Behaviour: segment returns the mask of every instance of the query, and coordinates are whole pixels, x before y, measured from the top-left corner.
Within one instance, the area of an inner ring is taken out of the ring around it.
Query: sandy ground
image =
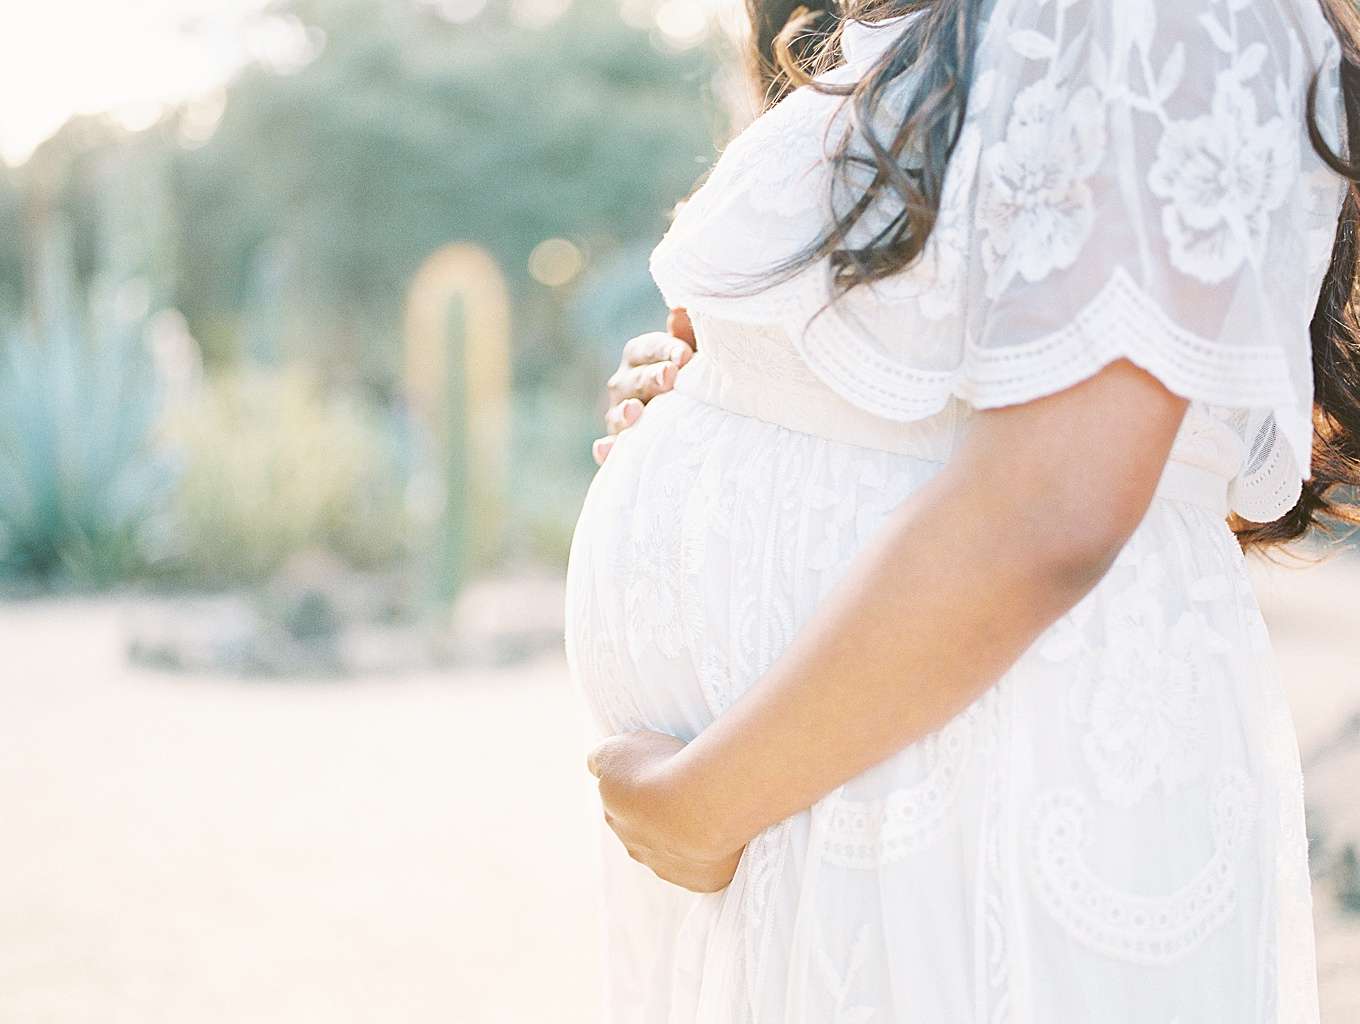
[[[115,601],[0,604],[0,1022],[19,1024],[352,1024],[585,1024],[598,1021],[593,794],[581,762],[584,722],[557,655],[514,670],[462,676],[282,684],[162,675],[125,666],[121,609]],[[1295,681],[1296,713],[1305,750],[1321,749],[1360,705],[1360,564],[1336,562],[1315,570],[1261,573],[1260,587],[1287,677]],[[1360,919],[1340,919],[1330,893],[1320,890],[1318,911],[1327,1024],[1360,1021]],[[1328,821],[1346,824],[1358,754],[1345,753],[1320,760],[1313,784]]]
[[[123,665],[119,608],[63,603],[0,607],[0,1022],[7,1024],[351,1024],[515,1024],[596,1022],[598,1002],[590,777],[582,765],[583,723],[558,658],[497,674],[359,682],[270,684],[189,678],[129,670]]]

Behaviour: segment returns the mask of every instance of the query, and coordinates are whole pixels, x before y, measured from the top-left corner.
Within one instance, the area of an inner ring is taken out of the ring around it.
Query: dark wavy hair
[[[830,261],[835,295],[906,269],[921,253],[938,216],[946,168],[963,127],[979,37],[981,0],[746,0],[752,28],[748,65],[768,107],[799,85],[845,97],[870,158],[851,153],[849,130],[834,153],[832,182],[845,182],[852,165],[868,163],[873,179],[812,247],[771,270],[780,278],[825,257]],[[1266,549],[1303,537],[1315,528],[1331,536],[1344,524],[1360,525],[1360,506],[1348,502],[1343,494],[1360,487],[1360,317],[1356,303],[1360,251],[1357,247],[1357,224],[1360,220],[1360,163],[1354,162],[1354,146],[1360,138],[1360,11],[1352,0],[1318,0],[1342,47],[1341,76],[1349,153],[1332,152],[1319,129],[1315,107],[1320,69],[1315,71],[1308,89],[1306,119],[1310,141],[1324,162],[1350,182],[1337,224],[1332,255],[1310,326],[1315,390],[1313,468],[1297,506],[1277,521],[1261,525],[1233,517],[1232,527],[1244,549]],[[869,21],[920,12],[864,79],[851,86],[834,86],[812,79],[840,61],[839,33],[845,16]],[[923,82],[890,138],[875,132],[881,100],[893,80],[911,69]],[[847,244],[850,232],[871,205],[884,193],[893,197],[900,212],[882,231],[857,248]],[[906,167],[901,155],[908,149],[925,155],[921,167]]]
[[[750,76],[759,89],[764,106],[771,106],[823,65],[839,58],[839,4],[834,0],[745,0],[750,26],[750,43],[747,53],[747,65]]]

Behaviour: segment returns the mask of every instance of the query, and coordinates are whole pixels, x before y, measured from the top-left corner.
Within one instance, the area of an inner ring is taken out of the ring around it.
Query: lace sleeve
[[[1303,475],[1300,471],[1292,448],[1281,440],[1274,415],[1262,410],[1256,410],[1248,417],[1244,439],[1247,454],[1240,472],[1231,482],[1228,497],[1231,510],[1246,520],[1257,523],[1272,522],[1289,512],[1297,503],[1301,495]]]
[[[955,396],[982,408],[1028,401],[1073,385],[1121,356],[1143,366],[1182,396],[1218,406],[1265,410],[1300,475],[1310,469],[1312,425],[1311,321],[1346,185],[1311,149],[1304,108],[1309,79],[1321,68],[1317,118],[1332,148],[1343,148],[1338,42],[1315,0],[988,0],[965,122],[946,172],[938,219],[919,259],[898,273],[832,300],[826,260],[759,293],[724,294],[724,284],[748,270],[797,252],[824,227],[829,184],[820,147],[843,110],[825,97],[801,89],[762,118],[733,146],[653,255],[652,271],[670,304],[709,308],[728,319],[780,324],[811,369],[840,396],[881,417],[907,422],[932,415]],[[849,242],[869,240],[901,212],[873,203]],[[915,87],[906,75],[888,95],[888,121]]]
[[[1150,0],[1032,0],[1005,33],[1014,97],[994,110],[979,164],[975,217],[981,312],[970,326],[962,393],[979,408],[1028,400],[1072,385],[1119,357],[1131,359],[1184,397],[1224,406],[1270,410],[1300,469],[1306,472],[1311,444],[1312,369],[1308,327],[1318,290],[1317,239],[1307,232],[1306,137],[1303,104],[1310,64],[1284,13],[1289,5],[1241,0],[1190,0],[1168,5]]]

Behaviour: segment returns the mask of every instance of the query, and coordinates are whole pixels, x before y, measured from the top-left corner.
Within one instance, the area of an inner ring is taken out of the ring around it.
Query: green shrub
[[[246,371],[210,379],[201,396],[169,418],[169,435],[182,454],[183,468],[171,510],[178,543],[177,570],[191,585],[213,587],[256,582],[269,576],[294,554],[318,549],[330,552],[357,568],[376,568],[396,562],[407,549],[407,522],[403,499],[403,475],[395,444],[385,435],[373,412],[351,398],[327,396],[303,370]]]

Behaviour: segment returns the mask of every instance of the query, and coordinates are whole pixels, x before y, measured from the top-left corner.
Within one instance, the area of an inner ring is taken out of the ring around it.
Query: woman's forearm
[[[939,480],[903,507],[857,558],[810,623],[767,675],[679,754],[671,767],[685,781],[676,790],[695,795],[689,809],[697,826],[718,831],[704,840],[718,849],[738,847],[763,828],[811,805],[837,786],[948,722],[996,682],[1042,631],[1079,600],[1094,579],[1050,569],[1008,534],[1006,514],[980,494],[972,498]]]
[[[985,447],[979,459],[959,458],[896,512],[862,552],[780,660],[736,703],[681,751],[667,769],[681,804],[677,809],[711,850],[738,848],[763,828],[808,807],[834,788],[948,722],[997,682],[1035,640],[1095,585],[1146,510],[1183,408],[1172,399],[1171,410],[1151,436],[1144,462],[1109,484],[1125,514],[1109,514],[1110,494],[1088,489],[1106,483],[1099,470],[1074,482],[1071,466],[1041,450],[1015,453],[993,461],[995,445]],[[1000,483],[1007,468],[1031,482],[1020,490]]]

